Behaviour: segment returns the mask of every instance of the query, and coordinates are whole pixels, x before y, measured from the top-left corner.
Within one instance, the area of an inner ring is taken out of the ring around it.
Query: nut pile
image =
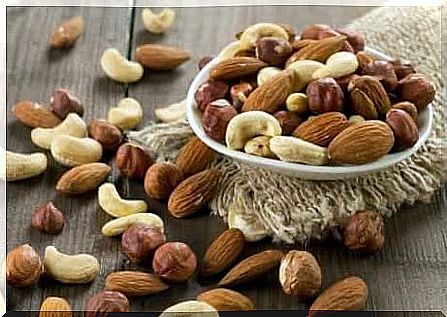
[[[306,27],[301,33],[299,40],[290,26],[267,23],[259,23],[248,27],[237,35],[238,40],[227,46],[218,57],[219,61],[210,68],[208,80],[199,86],[195,94],[196,105],[202,112],[202,123],[204,131],[214,140],[225,143],[228,148],[258,156],[311,165],[360,165],[374,161],[391,152],[401,151],[412,147],[419,139],[418,113],[424,110],[435,97],[435,86],[425,75],[416,72],[410,63],[397,59],[390,61],[379,60],[365,51],[365,38],[361,33],[349,30],[335,29],[327,25],[317,24]]]

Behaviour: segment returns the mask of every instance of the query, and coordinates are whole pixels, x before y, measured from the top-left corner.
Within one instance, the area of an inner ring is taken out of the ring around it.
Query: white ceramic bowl
[[[376,161],[367,164],[352,166],[314,166],[303,164],[289,162],[285,162],[275,159],[264,158],[227,148],[224,144],[218,142],[208,136],[203,129],[201,122],[201,112],[198,108],[195,102],[194,97],[195,92],[200,85],[207,80],[209,71],[214,65],[218,63],[218,59],[214,59],[203,68],[198,74],[190,86],[187,95],[187,115],[190,125],[194,132],[203,142],[216,151],[233,159],[247,164],[253,166],[268,169],[282,174],[310,180],[331,180],[355,177],[375,172],[391,166],[407,158],[416,152],[427,139],[431,131],[433,122],[433,110],[431,104],[423,111],[419,113],[418,124],[420,135],[418,142],[411,148],[400,152],[389,154]],[[382,60],[390,60],[391,58],[383,53],[371,48],[366,47],[365,51]]]

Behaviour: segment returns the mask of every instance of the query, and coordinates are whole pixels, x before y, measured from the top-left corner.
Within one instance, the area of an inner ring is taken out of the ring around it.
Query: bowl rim
[[[287,170],[299,177],[299,173],[326,174],[339,175],[344,174],[348,179],[350,174],[368,174],[394,165],[406,159],[415,153],[426,141],[431,133],[433,126],[433,109],[431,103],[423,110],[428,112],[428,121],[424,132],[419,134],[419,139],[413,147],[399,152],[388,154],[375,161],[360,165],[322,166],[309,165],[295,162],[289,162],[252,155],[244,152],[230,149],[223,144],[213,139],[206,134],[202,127],[201,122],[197,123],[194,117],[197,106],[194,97],[196,88],[203,82],[203,78],[210,68],[219,62],[219,57],[217,56],[204,67],[195,77],[188,89],[187,98],[187,119],[194,133],[208,146],[214,150],[224,155],[246,163],[250,165],[254,165],[272,169],[273,168],[285,171]],[[365,51],[374,55],[380,59],[389,61],[393,58],[378,50],[370,47],[365,47]]]

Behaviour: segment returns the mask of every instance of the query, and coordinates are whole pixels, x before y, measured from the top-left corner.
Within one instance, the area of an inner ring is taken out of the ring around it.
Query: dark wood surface
[[[366,7],[277,7],[253,7],[179,8],[174,28],[162,36],[152,35],[143,30],[140,17],[141,9],[84,7],[46,8],[7,8],[7,102],[9,110],[19,99],[29,99],[46,104],[53,90],[64,86],[77,93],[86,106],[85,121],[106,116],[108,109],[126,95],[139,99],[144,107],[144,123],[154,119],[153,109],[181,99],[196,72],[196,63],[201,56],[214,54],[233,38],[233,34],[245,26],[258,21],[274,21],[292,24],[298,29],[308,24],[319,22],[341,26],[371,9]],[[345,275],[356,274],[368,281],[370,290],[367,308],[377,310],[443,310],[447,307],[446,194],[445,187],[435,195],[432,203],[403,206],[398,214],[387,221],[386,246],[381,254],[374,256],[361,256],[347,252],[338,241],[314,242],[304,247],[314,252],[322,267],[324,286]],[[87,299],[102,288],[105,276],[111,272],[128,266],[120,252],[120,238],[104,238],[99,230],[105,222],[111,219],[97,204],[96,193],[75,197],[58,195],[53,187],[64,169],[52,162],[49,154],[50,168],[43,176],[31,180],[7,184],[7,249],[29,242],[42,255],[46,245],[53,245],[67,253],[90,253],[95,255],[101,263],[101,274],[91,285],[69,286],[43,279],[35,287],[24,289],[8,289],[8,310],[38,310],[43,299],[51,295],[63,296],[71,302],[75,310],[82,310]],[[104,49],[114,47],[132,57],[135,47],[144,43],[160,43],[184,47],[191,52],[192,60],[174,72],[147,72],[141,81],[128,87],[114,82],[104,76],[98,63]],[[118,189],[123,196],[146,199],[151,210],[164,218],[168,239],[188,242],[200,258],[208,244],[226,227],[222,220],[206,214],[186,220],[178,220],[167,216],[164,204],[146,198],[141,182],[124,180],[115,169],[109,179],[117,184]],[[305,309],[308,305],[282,293],[274,273],[267,278],[236,288],[253,299],[259,309]],[[195,276],[190,282],[178,285],[159,295],[131,300],[132,311],[161,310],[181,300],[192,299],[200,292],[214,286],[218,278],[203,280]],[[48,36],[57,25],[66,18],[80,13],[86,19],[86,32],[72,49],[65,51],[48,50]],[[54,236],[41,233],[30,229],[31,212],[46,200],[53,200],[66,216],[66,226],[62,234]],[[8,111],[7,126],[7,148],[16,151],[30,152],[38,149],[30,140],[30,129],[17,122]],[[267,248],[271,244],[264,241],[248,246],[245,255]]]

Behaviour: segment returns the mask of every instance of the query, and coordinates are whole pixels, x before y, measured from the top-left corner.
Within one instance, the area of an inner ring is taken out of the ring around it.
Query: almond
[[[79,194],[87,192],[96,189],[105,179],[110,172],[112,168],[106,164],[102,163],[89,163],[87,164],[79,165],[66,172],[61,176],[56,185],[56,190],[59,192],[69,194]]]
[[[370,120],[363,123],[352,125],[341,132],[332,140],[328,147],[329,157],[333,162],[341,164],[349,164],[358,165],[368,163],[376,160],[389,152],[393,146],[394,142],[394,137],[391,128],[384,122],[377,120]]]
[[[215,170],[207,169],[188,178],[181,182],[170,195],[168,203],[168,209],[172,216],[179,218],[183,218],[191,215],[206,205],[210,201],[214,194],[219,176],[219,173]]]
[[[50,45],[55,48],[66,48],[72,46],[84,31],[84,20],[81,16],[77,16],[67,20],[60,25],[52,35],[50,39]]]
[[[52,128],[60,124],[61,120],[55,114],[45,107],[37,103],[27,100],[23,100],[25,101],[20,101],[12,108],[12,112],[17,119],[24,124],[30,127],[35,128]]]
[[[156,70],[171,70],[179,66],[185,62],[190,59],[188,52],[180,48],[169,46],[157,44],[145,44],[137,47],[135,55],[136,60],[146,67]]]
[[[362,310],[365,306],[368,295],[368,289],[366,284],[360,277],[348,277],[337,282],[325,290],[313,303],[309,310],[308,317],[312,317],[318,315],[321,310],[329,310],[333,311],[338,310],[355,311]]]
[[[211,79],[216,80],[228,80],[241,77],[247,76],[253,74],[257,72],[262,68],[268,66],[265,62],[253,57],[234,57],[222,61],[217,64],[210,70],[209,75]]]
[[[325,147],[327,147],[329,144],[338,134],[349,126],[349,122],[344,114],[339,112],[329,112],[327,113],[321,114],[310,118],[297,127],[293,133],[293,136],[312,143]]]
[[[321,62],[325,62],[329,56],[341,50],[343,47],[347,38],[346,36],[335,36],[308,43],[303,47],[291,56],[289,58],[286,63],[286,67],[292,63],[298,60],[313,60]]]
[[[270,113],[274,113],[276,111],[284,104],[294,87],[298,77],[293,69],[288,69],[282,71],[275,75],[262,85],[253,91],[248,97],[244,103],[242,109],[243,112],[258,110]]]
[[[208,167],[214,159],[216,153],[204,143],[197,137],[194,136],[183,146],[178,155],[176,159],[175,164],[184,177],[188,177],[202,171]]]
[[[169,285],[165,284],[157,275],[149,273],[136,271],[120,271],[118,272],[114,272],[108,275],[105,281],[105,289],[115,291],[121,292],[127,296],[144,296],[153,294],[161,292],[168,289]]]
[[[72,317],[73,315],[72,308],[70,304],[64,298],[58,297],[47,297],[42,303],[40,308],[39,317]]]
[[[205,302],[209,304],[219,311],[235,311],[254,310],[255,308],[254,304],[249,298],[242,294],[238,292],[231,290],[223,288],[218,288],[200,293],[197,297],[197,300]]]
[[[222,279],[218,284],[218,286],[227,287],[236,285],[248,282],[264,276],[268,273],[276,269],[280,264],[281,259],[283,254],[280,250],[267,250],[251,256],[239,263],[228,272]]]
[[[211,244],[206,251],[202,263],[201,274],[204,276],[209,276],[221,272],[234,262],[241,253],[245,244],[245,239],[241,230],[233,228],[235,229],[229,229],[220,234]]]

